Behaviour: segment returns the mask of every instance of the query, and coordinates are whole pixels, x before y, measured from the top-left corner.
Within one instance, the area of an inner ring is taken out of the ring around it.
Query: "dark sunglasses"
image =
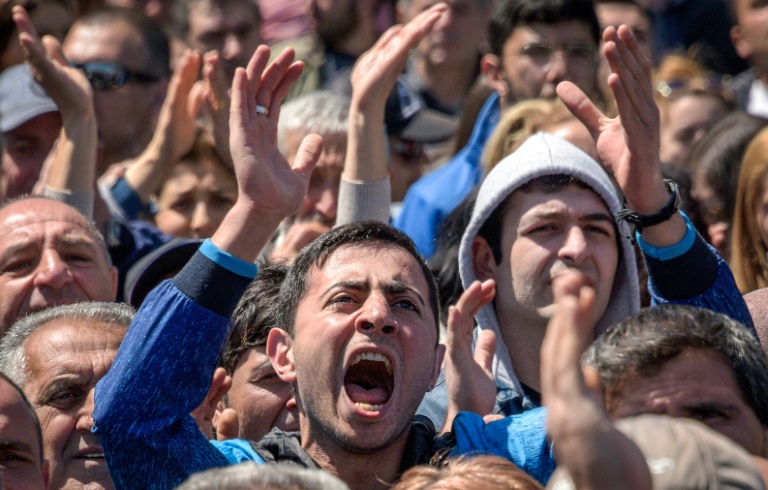
[[[92,87],[97,90],[107,90],[117,87],[121,87],[130,81],[134,81],[138,83],[147,84],[158,82],[160,77],[144,73],[130,71],[118,63],[108,62],[92,62],[80,63],[70,62],[70,66],[81,70],[84,72]]]

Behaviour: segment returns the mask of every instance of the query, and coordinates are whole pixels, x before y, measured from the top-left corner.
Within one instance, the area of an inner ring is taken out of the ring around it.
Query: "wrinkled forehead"
[[[13,233],[20,234],[32,233],[33,229],[59,230],[71,234],[81,234],[96,242],[100,241],[93,227],[82,214],[70,206],[48,199],[36,199],[32,198],[15,202],[0,209],[0,242],[6,237]]]
[[[124,328],[106,324],[88,319],[74,318],[61,318],[52,320],[37,327],[30,335],[26,343],[26,351],[28,355],[33,356],[40,355],[44,359],[69,353],[74,355],[91,353],[116,351],[119,347],[126,332]],[[38,351],[40,347],[44,347],[42,351]]]

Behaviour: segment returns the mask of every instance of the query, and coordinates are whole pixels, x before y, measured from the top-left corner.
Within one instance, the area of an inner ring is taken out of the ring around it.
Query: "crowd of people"
[[[0,485],[3,489],[158,488],[542,489],[768,488],[768,3],[741,0],[0,0]]]

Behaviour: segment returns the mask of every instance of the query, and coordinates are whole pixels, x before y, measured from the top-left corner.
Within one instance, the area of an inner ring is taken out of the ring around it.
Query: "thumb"
[[[308,181],[315,166],[321,154],[323,146],[323,138],[316,134],[310,134],[304,138],[295,157],[292,169],[297,173],[301,175]]]
[[[238,438],[239,434],[239,421],[237,412],[233,408],[228,408],[219,413],[218,422],[216,426],[216,436],[218,441],[221,441]]]
[[[482,330],[479,334],[476,343],[474,355],[475,362],[487,372],[492,373],[492,365],[496,347],[496,336],[494,332],[490,330]]]

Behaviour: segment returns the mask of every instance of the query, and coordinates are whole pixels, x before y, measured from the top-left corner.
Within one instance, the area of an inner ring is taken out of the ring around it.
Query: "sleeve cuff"
[[[206,239],[201,246],[199,251],[216,264],[235,274],[251,279],[255,278],[257,274],[257,265],[240,259],[220,249],[214,245],[210,239]]]
[[[644,241],[639,233],[635,232],[636,240],[644,254],[660,261],[666,261],[680,257],[689,251],[695,242],[696,236],[696,232],[688,216],[684,212],[679,211],[686,223],[686,233],[680,242],[674,245],[667,247],[656,247],[651,245]]]

